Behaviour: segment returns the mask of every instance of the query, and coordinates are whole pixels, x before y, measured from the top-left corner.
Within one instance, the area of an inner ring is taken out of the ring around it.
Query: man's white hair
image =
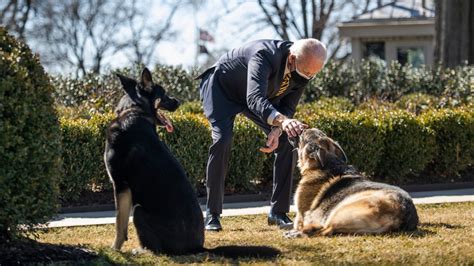
[[[296,40],[290,48],[290,52],[298,58],[306,57],[311,55],[316,56],[322,60],[323,62],[326,60],[327,52],[326,47],[323,43],[316,39],[312,38]]]

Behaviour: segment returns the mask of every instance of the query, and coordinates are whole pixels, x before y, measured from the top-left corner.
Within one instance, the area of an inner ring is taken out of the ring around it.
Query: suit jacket
[[[227,99],[238,106],[246,107],[264,121],[266,122],[270,114],[276,110],[289,117],[293,117],[298,103],[307,82],[297,82],[292,78],[288,87],[284,93],[278,96],[277,95],[283,79],[287,58],[289,54],[289,48],[293,42],[276,40],[257,40],[246,44],[241,47],[233,49],[222,56],[220,58],[214,66],[214,75],[212,83],[218,82],[220,86],[215,86],[211,89],[220,89]],[[213,103],[217,100],[213,98]],[[202,76],[206,77],[205,72]],[[227,110],[221,110],[223,113]]]

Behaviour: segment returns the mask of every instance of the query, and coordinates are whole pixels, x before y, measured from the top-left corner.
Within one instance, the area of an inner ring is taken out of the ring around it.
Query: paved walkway
[[[111,224],[115,223],[115,211],[104,211],[100,212],[94,212],[72,213],[60,214],[47,224],[50,227],[60,227],[77,226],[92,225]],[[415,204],[432,204],[437,203],[460,202],[474,201],[474,188],[468,189],[420,192],[414,192],[410,193],[414,200]],[[258,202],[254,202],[232,203],[224,204],[224,208],[222,216],[230,216],[247,215],[269,213],[269,201],[260,201]],[[295,206],[291,205],[291,211],[295,211]],[[204,209],[203,205],[200,209]]]

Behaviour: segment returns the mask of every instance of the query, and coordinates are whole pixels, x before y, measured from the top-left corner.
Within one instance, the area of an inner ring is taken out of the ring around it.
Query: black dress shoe
[[[211,214],[206,214],[205,225],[205,230],[210,231],[221,231],[222,229],[222,227],[220,221],[220,216],[219,214],[215,214],[209,213]]]
[[[293,223],[289,217],[284,213],[269,213],[268,218],[268,224],[271,225],[276,225],[280,227],[282,229],[290,229],[293,227]]]

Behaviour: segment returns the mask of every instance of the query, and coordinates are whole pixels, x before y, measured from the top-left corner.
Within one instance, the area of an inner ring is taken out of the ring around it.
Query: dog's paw
[[[139,247],[132,250],[132,255],[137,256],[135,255],[140,255],[145,253],[148,251],[145,248]]]
[[[117,251],[120,251],[121,248],[126,239],[118,239],[116,238],[113,243],[112,242],[111,248]]]
[[[113,243],[111,246],[112,249],[116,251],[120,251],[121,247],[121,245],[117,245],[116,243]]]
[[[282,224],[278,226],[280,228],[278,229],[285,230],[290,230],[294,227],[293,224],[294,223],[290,223],[286,224]]]
[[[284,237],[288,239],[299,238],[303,237],[304,235],[301,231],[295,230],[290,230],[292,231],[285,232],[283,235]]]

